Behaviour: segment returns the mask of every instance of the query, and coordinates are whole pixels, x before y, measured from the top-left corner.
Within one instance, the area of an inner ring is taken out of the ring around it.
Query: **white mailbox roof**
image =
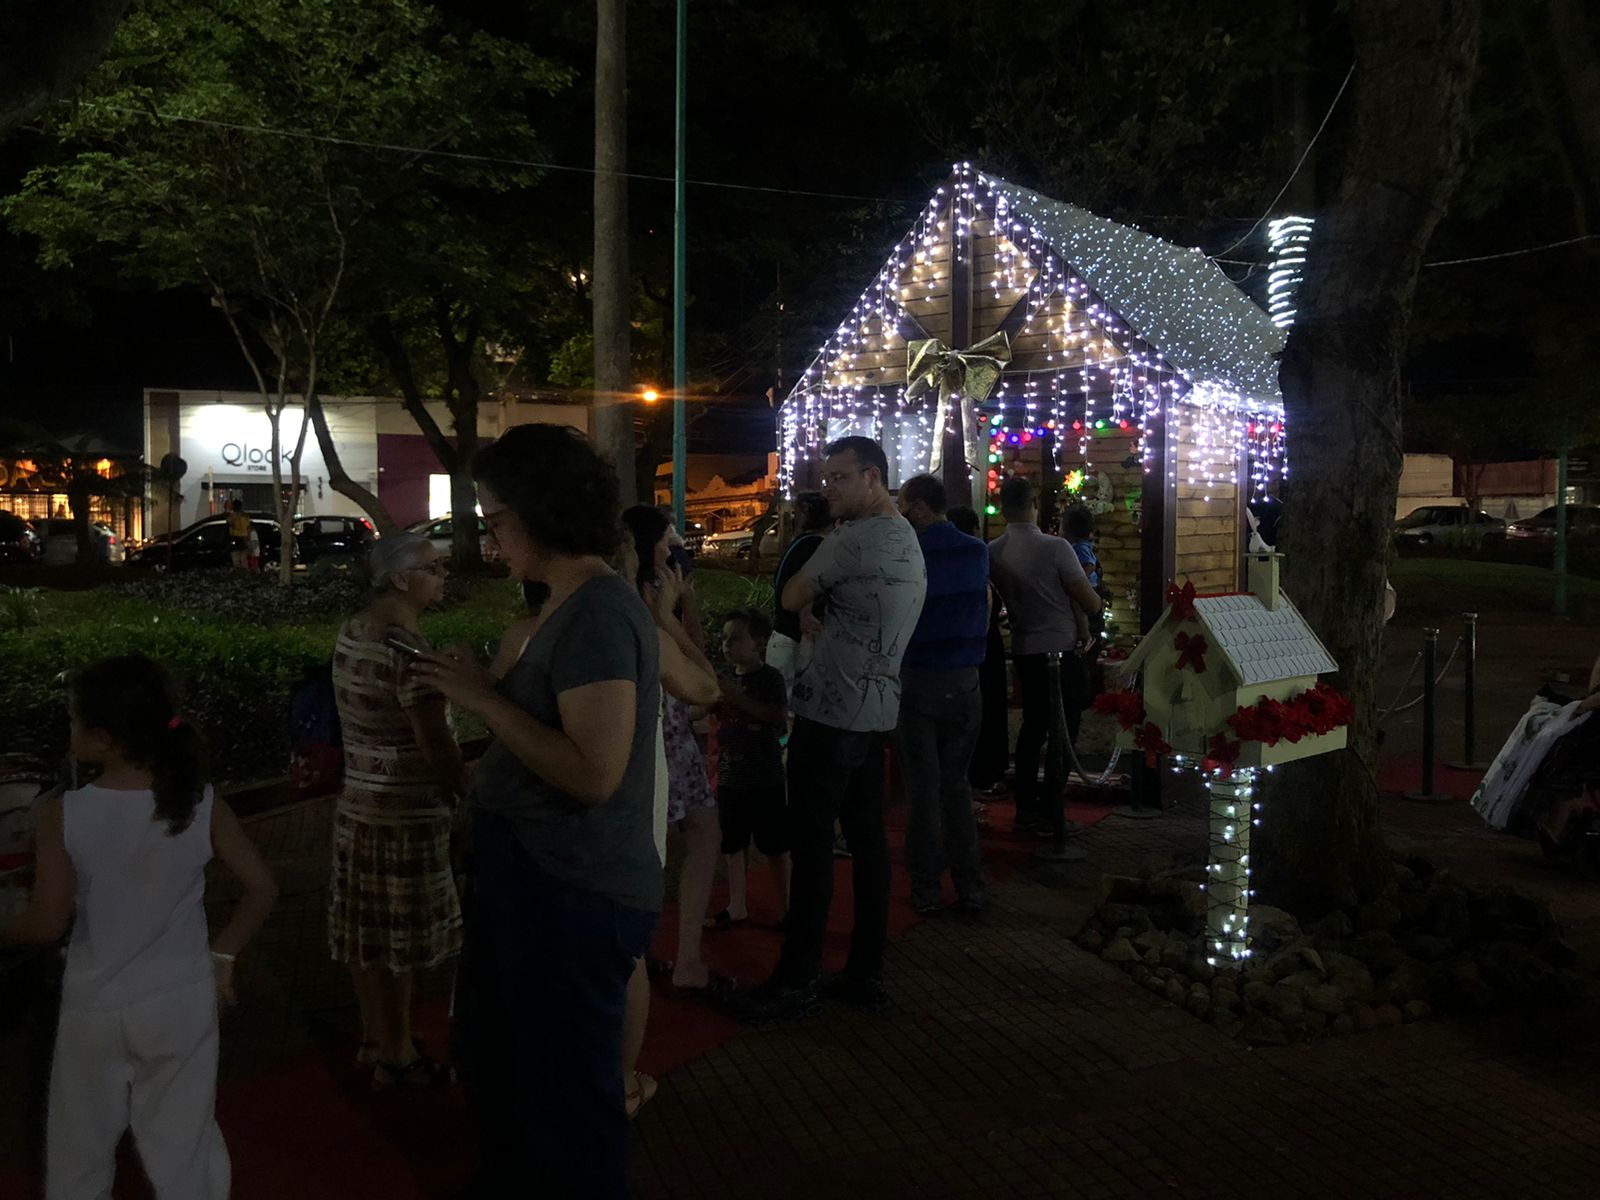
[[[1287,597],[1280,595],[1278,609],[1269,611],[1253,593],[1195,598],[1196,613],[1245,686],[1336,671],[1338,666]]]

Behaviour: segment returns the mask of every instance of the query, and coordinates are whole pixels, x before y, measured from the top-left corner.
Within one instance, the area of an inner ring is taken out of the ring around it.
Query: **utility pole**
[[[672,496],[675,525],[681,532],[685,532],[686,484],[686,101],[687,77],[687,0],[677,0],[676,52],[675,193],[673,328],[674,339]]]

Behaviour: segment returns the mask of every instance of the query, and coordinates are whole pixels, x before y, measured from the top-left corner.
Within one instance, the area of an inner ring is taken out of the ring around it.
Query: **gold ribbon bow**
[[[930,458],[929,471],[937,473],[942,467],[944,438],[952,413],[952,398],[958,398],[960,426],[968,464],[980,462],[981,445],[974,411],[992,392],[1012,356],[1007,332],[1000,331],[963,350],[952,350],[936,339],[919,339],[908,343],[906,400],[916,400],[938,385],[938,402]]]

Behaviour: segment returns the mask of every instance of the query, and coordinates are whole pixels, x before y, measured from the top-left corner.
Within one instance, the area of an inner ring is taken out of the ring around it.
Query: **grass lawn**
[[[1537,618],[1539,614],[1552,614],[1555,574],[1547,568],[1463,559],[1418,557],[1397,559],[1390,567],[1390,580],[1398,594],[1397,619],[1408,623],[1454,615],[1467,611]],[[1568,615],[1572,620],[1586,624],[1600,624],[1600,581],[1568,575]]]

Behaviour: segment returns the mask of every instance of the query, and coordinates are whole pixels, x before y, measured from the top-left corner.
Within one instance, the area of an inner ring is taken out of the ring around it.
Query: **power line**
[[[1600,238],[1600,234],[1587,234],[1580,236],[1515,250],[1484,255],[1447,260],[1440,260],[1422,264],[1426,267],[1452,266],[1498,260],[1526,255],[1585,242]]]
[[[1246,233],[1217,256],[1229,254],[1249,239],[1286,193],[1308,158],[1338,105],[1354,73],[1356,65],[1352,63],[1325,115],[1281,189]]]
[[[229,130],[382,151],[589,175],[605,174],[635,180],[666,183],[675,183],[675,177],[635,172],[602,172],[594,168],[543,161],[394,144],[257,125],[250,125],[207,118],[152,111],[154,115],[164,120]],[[690,179],[685,182],[693,186],[774,194],[857,201],[901,203],[892,197],[829,192],[696,179]],[[107,105],[100,105],[107,110],[132,115],[152,115],[144,112]]]

